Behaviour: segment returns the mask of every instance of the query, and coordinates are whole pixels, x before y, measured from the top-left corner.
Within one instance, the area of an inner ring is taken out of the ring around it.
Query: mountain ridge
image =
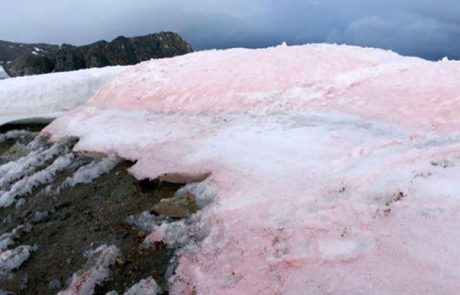
[[[77,70],[88,68],[109,66],[114,65],[130,65],[153,58],[158,58],[171,57],[192,52],[193,50],[190,44],[179,35],[173,32],[161,32],[142,36],[128,37],[120,36],[110,41],[101,40],[87,45],[77,46],[67,44],[57,45],[42,43],[34,43],[30,44],[5,41],[0,41],[0,66],[3,66],[7,74],[12,77]]]

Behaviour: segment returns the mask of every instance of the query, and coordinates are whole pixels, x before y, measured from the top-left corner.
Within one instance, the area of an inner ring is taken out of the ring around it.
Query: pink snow
[[[106,83],[90,101],[54,122],[45,131],[55,140],[68,136],[81,137],[76,149],[117,154],[121,157],[138,161],[130,170],[135,177],[190,182],[204,181],[205,189],[201,193],[214,195],[213,202],[199,213],[202,225],[210,232],[196,247],[181,254],[178,267],[170,289],[173,294],[341,294],[457,294],[460,287],[460,190],[457,184],[460,174],[460,63],[453,61],[431,62],[416,58],[403,57],[388,51],[355,47],[319,44],[300,46],[282,46],[257,50],[239,49],[199,52],[175,58],[145,62],[131,68]],[[154,242],[164,237],[168,229],[163,225],[149,237]]]
[[[259,113],[276,110],[281,111],[320,109],[344,111],[373,119],[384,120],[412,127],[457,130],[460,122],[455,110],[460,107],[460,94],[458,90],[458,78],[460,74],[460,62],[432,62],[414,58],[403,57],[391,52],[353,47],[326,45],[282,46],[261,50],[235,49],[226,51],[200,52],[177,59],[167,59],[143,64],[113,79],[102,87],[101,94],[93,98],[93,105],[154,112],[170,112],[190,114],[217,114],[247,111]]]

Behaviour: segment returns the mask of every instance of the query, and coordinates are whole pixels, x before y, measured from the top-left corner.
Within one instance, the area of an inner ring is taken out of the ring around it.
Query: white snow
[[[0,253],[0,278],[1,278],[9,274],[13,270],[18,268],[25,261],[29,258],[32,251],[34,251],[34,247],[30,246],[19,246],[11,250],[7,250]]]
[[[100,247],[91,254],[96,257],[94,263],[91,256],[87,264],[87,270],[83,270],[73,275],[72,280],[68,288],[58,293],[58,295],[81,295],[92,294],[96,285],[107,279],[110,273],[109,267],[114,263],[119,253],[119,249],[115,246],[104,246],[106,245]]]
[[[31,150],[31,152],[24,156],[14,161],[7,162],[7,163],[0,166],[0,190],[4,190],[8,188],[9,185],[15,181],[31,174],[35,172],[37,168],[41,166],[45,163],[61,153],[67,149],[68,149],[67,142],[60,142],[62,143],[57,143],[48,148],[44,147],[40,147],[35,150]]]
[[[61,187],[73,187],[78,184],[83,183],[89,183],[93,180],[97,178],[101,175],[110,171],[121,161],[116,155],[110,155],[101,159],[97,159],[88,164],[81,167],[71,176],[69,177],[63,182]]]
[[[4,251],[5,250],[14,243],[14,239],[18,237],[20,232],[24,227],[24,225],[20,225],[18,226],[9,232],[0,235],[0,252]]]
[[[74,155],[69,150],[68,141],[65,141],[55,144],[48,148],[42,147],[33,150],[25,156],[14,161],[10,161],[0,166],[0,207],[6,207],[15,202],[17,198],[30,192],[37,186],[50,183],[54,178],[55,174],[70,165]],[[51,160],[53,161],[50,165],[43,169],[43,165]]]
[[[55,140],[70,136],[80,137],[76,150],[111,153],[136,162],[130,171],[135,177],[193,183],[202,182],[194,191],[213,201],[187,221],[151,225],[154,229],[145,242],[163,240],[172,245],[182,246],[175,275],[171,279],[170,294],[387,294],[457,294],[460,287],[460,213],[460,189],[456,184],[460,171],[460,61],[431,62],[416,58],[403,57],[388,51],[347,46],[315,44],[303,46],[283,46],[257,50],[239,49],[199,52],[179,57],[142,63],[111,79],[83,106],[61,117],[43,131]],[[149,220],[144,215],[138,224],[148,227]]]
[[[110,78],[130,67],[113,66],[115,67],[109,67],[83,70],[71,72],[46,74],[42,75],[12,78],[0,81],[0,125],[16,120],[45,118],[46,119],[54,118],[83,103],[90,97],[96,93],[100,86]],[[0,77],[4,72],[0,68]]]
[[[198,208],[203,208],[209,204],[214,199],[218,192],[218,188],[214,186],[212,182],[205,180],[200,182],[193,182],[188,184],[184,186],[175,193],[175,198],[182,198],[186,196],[190,193],[194,196],[195,202]]]
[[[9,190],[7,191],[0,192],[0,207],[6,207],[10,205],[15,201],[17,197],[24,195],[32,191],[32,189],[40,185],[47,184],[51,182],[54,178],[57,172],[58,172],[70,165],[74,156],[73,154],[68,154],[63,156],[59,156],[51,165],[40,171],[29,176],[25,177],[13,184]]]
[[[196,242],[204,238],[208,233],[205,222],[204,224],[198,216],[194,216],[189,220],[185,221],[183,220],[171,222],[150,223],[150,226],[153,227],[153,231],[144,239],[144,245],[148,247],[150,244],[161,241],[167,244],[171,248],[182,248],[181,251],[188,251],[191,249],[197,249]],[[142,224],[143,228],[147,228],[147,223]],[[144,215],[140,217],[145,217],[145,213]]]
[[[154,295],[158,294],[162,291],[156,282],[152,277],[148,277],[147,279],[144,279],[134,285],[125,292],[124,295]]]
[[[6,140],[11,139],[18,139],[27,136],[34,135],[32,136],[36,135],[35,133],[24,130],[12,130],[0,135],[0,143],[1,143]]]
[[[152,214],[148,211],[145,211],[141,213],[140,214],[128,216],[126,220],[127,223],[135,226],[141,230],[148,232],[150,232],[154,230],[158,225],[162,224],[161,218],[157,217],[157,216]]]

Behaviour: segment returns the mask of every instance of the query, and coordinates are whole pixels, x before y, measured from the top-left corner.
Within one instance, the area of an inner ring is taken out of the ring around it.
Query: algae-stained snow
[[[188,186],[194,193],[213,197],[213,202],[199,213],[195,226],[207,230],[207,237],[195,244],[192,240],[180,254],[179,263],[170,290],[173,294],[195,293],[200,294],[457,294],[460,287],[460,186],[460,132],[460,62],[431,62],[380,50],[336,45],[307,45],[253,50],[239,49],[199,52],[175,58],[145,62],[133,67],[106,83],[89,102],[60,118],[45,130],[55,140],[69,135],[81,137],[76,149],[115,153],[119,156],[137,161],[131,171],[138,178],[159,178],[172,181],[202,181]],[[173,244],[177,225],[164,224],[152,232],[145,242],[162,239]]]
[[[57,117],[79,105],[83,104],[87,99],[94,95],[101,85],[110,78],[129,67],[111,67],[83,70],[70,72],[56,73],[32,76],[12,78],[3,80],[0,80],[0,125],[17,120],[46,119],[52,119]],[[1,68],[0,69],[0,79],[1,77]]]

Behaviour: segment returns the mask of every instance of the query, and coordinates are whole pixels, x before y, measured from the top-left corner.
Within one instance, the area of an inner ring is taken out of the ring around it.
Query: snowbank
[[[171,294],[392,294],[457,294],[460,287],[460,189],[457,183],[460,176],[460,63],[452,61],[432,62],[375,49],[329,45],[289,46],[256,50],[239,49],[199,52],[175,58],[145,62],[133,67],[106,83],[90,101],[52,123],[45,131],[55,140],[71,135],[81,137],[76,149],[117,154],[121,157],[137,161],[130,171],[138,178],[158,178],[173,181],[204,181],[200,188],[201,194],[214,197],[213,202],[201,211],[197,227],[207,227],[208,236],[197,243],[192,239],[179,258],[176,274],[171,281]],[[150,236],[153,240],[174,236],[177,224],[163,225]]]
[[[83,70],[73,72],[57,73],[33,76],[22,77],[0,80],[0,125],[12,121],[26,119],[52,119],[83,103],[94,94],[101,85],[116,74],[129,67],[111,67]]]

